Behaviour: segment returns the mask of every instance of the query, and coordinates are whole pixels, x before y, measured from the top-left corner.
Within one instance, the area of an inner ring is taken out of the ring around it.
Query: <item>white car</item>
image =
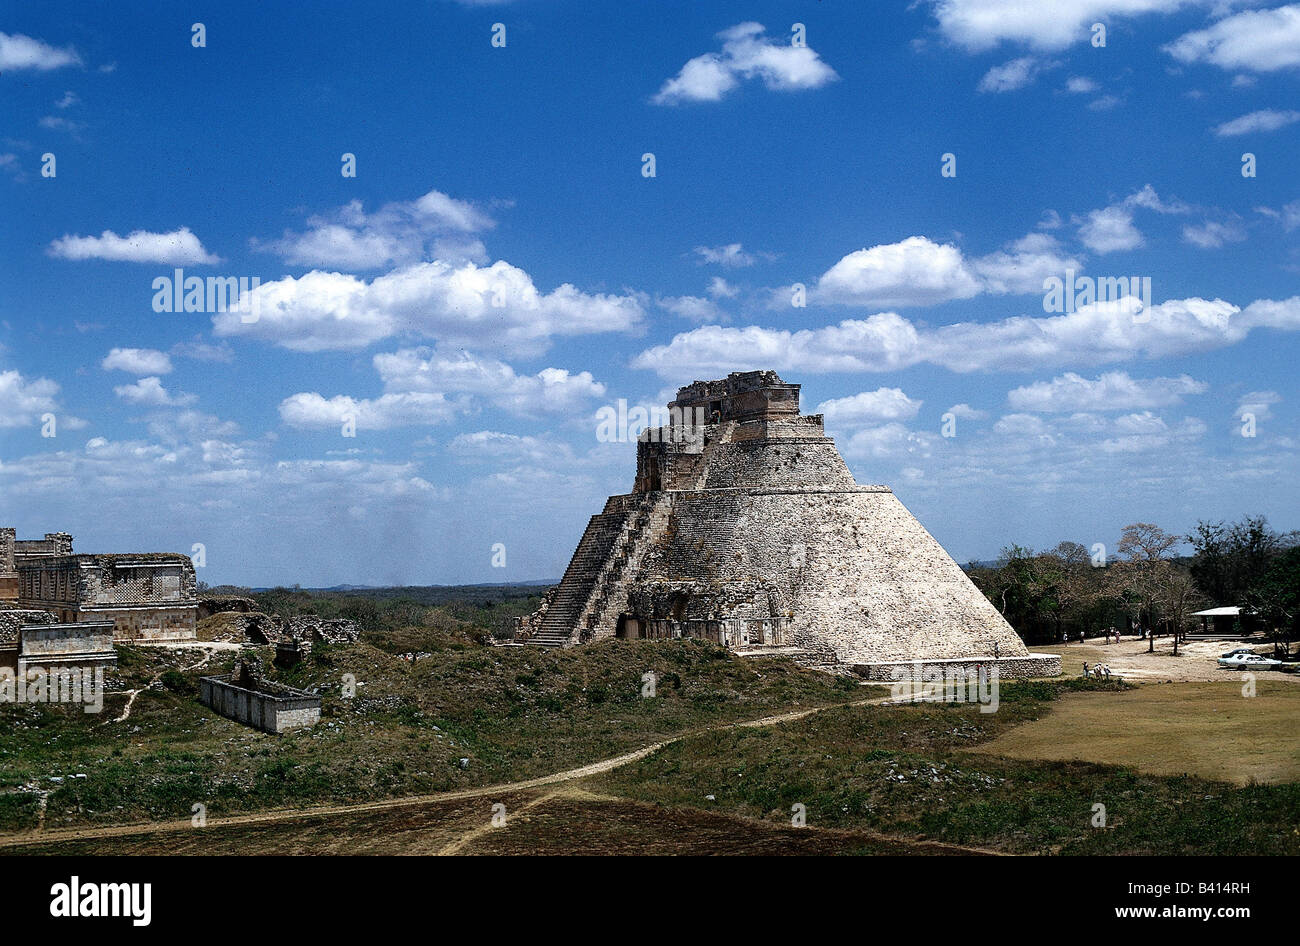
[[[1267,670],[1280,669],[1284,666],[1282,662],[1252,653],[1248,653],[1218,658],[1218,666],[1233,669]]]

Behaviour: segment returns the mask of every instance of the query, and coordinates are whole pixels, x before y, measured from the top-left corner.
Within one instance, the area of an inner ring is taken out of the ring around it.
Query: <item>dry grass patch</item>
[[[1147,686],[1120,693],[1066,693],[1050,714],[1004,733],[970,751],[1018,759],[1090,762],[1122,766],[1153,775],[1191,775],[1238,784],[1300,781],[1300,688],[1281,682],[1260,680],[1256,697],[1244,698],[1241,683],[1196,683]]]

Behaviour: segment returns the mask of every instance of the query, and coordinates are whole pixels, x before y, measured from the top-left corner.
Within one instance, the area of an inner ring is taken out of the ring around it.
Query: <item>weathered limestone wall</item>
[[[35,540],[14,540],[14,552],[16,564],[21,564],[43,558],[69,555],[73,554],[73,537],[67,533],[46,533],[43,539]]]
[[[997,667],[999,679],[1020,679],[1034,677],[1052,677],[1061,674],[1061,661],[1059,655],[1039,654],[1028,654],[1022,657],[987,658],[978,660],[929,660],[922,663],[925,669],[934,668],[950,673],[977,673]],[[857,664],[852,666],[853,672],[869,680],[888,682],[916,679],[917,662],[889,662],[885,663]]]
[[[855,485],[853,477],[829,438],[792,440],[745,440],[718,444],[710,453],[704,487],[710,489],[745,487],[793,488],[851,487]]]
[[[177,603],[197,606],[196,585],[194,569],[189,557],[174,555],[129,556],[123,555],[93,555],[95,568],[86,570],[81,598],[96,605],[125,605]]]
[[[321,701],[319,697],[304,692],[263,682],[257,691],[237,686],[224,677],[203,677],[200,681],[200,701],[221,715],[243,724],[274,734],[311,725],[319,721]]]
[[[18,655],[21,628],[28,625],[47,625],[55,623],[55,616],[49,612],[41,610],[0,609],[0,667],[18,671]]]
[[[359,638],[360,630],[356,623],[348,619],[324,619],[317,615],[296,615],[289,618],[287,632],[292,639],[312,642],[341,643],[354,642]]]
[[[144,640],[186,640],[195,638],[197,606],[162,607],[143,606],[135,608],[115,608],[85,607],[77,610],[75,619],[80,621],[101,620],[111,620],[116,624],[116,638],[121,641]]]
[[[0,613],[0,644],[7,642],[16,642],[18,638],[18,630],[25,625],[46,624],[55,624],[55,616],[49,612],[44,610],[2,609]]]
[[[197,618],[201,620],[216,613],[233,612],[250,613],[258,610],[257,603],[248,597],[230,595],[218,596],[209,595],[199,599],[197,603]]]
[[[26,627],[22,635],[22,655],[27,657],[38,656],[52,657],[88,653],[99,653],[113,651],[113,626],[105,622],[87,622],[72,625],[39,623]]]
[[[840,663],[861,663],[895,660],[1027,655],[1023,642],[950,557],[886,487],[861,487],[823,492],[760,490],[674,494],[669,540],[648,559],[641,581],[661,579],[761,580],[779,587],[793,615],[790,630],[794,643],[832,649]]]
[[[114,645],[114,626],[107,622],[67,624],[48,624],[39,622],[23,627],[20,632],[17,657],[17,670],[21,675],[27,668],[38,666],[71,667],[78,666],[89,667],[114,665],[118,661]]]
[[[74,609],[85,589],[80,559],[74,557],[44,559],[20,563],[18,567],[19,599],[24,605],[44,607],[54,610]]]
[[[12,528],[0,528],[0,602],[12,602],[18,600],[18,580],[15,561],[15,553],[16,531]]]
[[[119,640],[193,639],[197,617],[196,581],[193,565],[187,556],[170,554],[91,555],[85,554],[42,558],[18,564],[20,605],[52,611],[64,622],[110,620],[117,623]]]
[[[677,408],[683,410],[701,408],[708,414],[715,413],[719,420],[745,420],[760,416],[793,416],[799,413],[800,384],[786,384],[772,371],[735,372],[724,379],[708,381],[698,381],[679,389],[675,400],[669,404],[669,409]]]

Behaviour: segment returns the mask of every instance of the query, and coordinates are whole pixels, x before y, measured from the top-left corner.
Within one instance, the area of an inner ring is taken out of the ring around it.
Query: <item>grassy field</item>
[[[355,645],[317,645],[311,657],[288,672],[269,667],[271,647],[245,647],[273,679],[322,693],[323,719],[312,729],[271,737],[214,715],[196,701],[197,677],[229,669],[236,652],[122,646],[103,714],[49,705],[0,705],[0,834],[31,839],[7,853],[1074,853],[1300,854],[1300,686],[1261,679],[1257,697],[1242,698],[1239,682],[1144,685],[1067,678],[1003,684],[996,714],[970,704],[853,705],[882,691],[798,667],[785,658],[741,659],[702,641],[620,642],[562,651],[487,646],[477,611],[524,605],[493,600],[486,592],[476,600],[430,608],[395,597],[379,602],[380,617]],[[620,768],[545,785],[513,785],[677,739]],[[815,707],[821,713],[757,728],[726,728],[730,723]],[[301,593],[277,591],[266,607],[302,607]],[[194,803],[206,805],[210,826],[193,830],[188,820]],[[491,805],[500,801],[509,813],[507,828],[491,827]],[[808,827],[791,826],[794,805],[804,805]],[[641,694],[645,672],[656,675],[655,697]],[[1097,804],[1106,806],[1106,827],[1093,825]],[[345,674],[356,680],[355,696],[343,694]]]
[[[690,808],[667,809],[651,804],[598,795],[577,787],[507,793],[487,799],[453,800],[390,810],[209,829],[141,834],[125,838],[65,840],[52,844],[35,843],[17,850],[21,855],[167,854],[232,856],[251,851],[276,855],[327,855],[532,854],[559,855],[624,854],[671,855],[696,854],[880,854],[965,855],[970,851],[882,838],[863,832],[800,829]],[[506,825],[493,828],[491,804],[505,805]]]
[[[593,780],[595,790],[672,807],[687,806],[787,824],[793,804],[805,805],[809,826],[886,831],[901,839],[932,839],[1022,853],[1300,854],[1300,784],[1236,786],[1199,777],[1150,775],[1134,768],[1090,763],[1008,758],[975,749],[1044,720],[1075,697],[1099,702],[1137,699],[1164,686],[1132,690],[1082,681],[1004,684],[999,712],[985,715],[969,703],[833,709],[807,721],[764,730],[720,732],[678,742],[648,758]],[[1093,827],[1094,804],[1106,805],[1108,827]],[[1256,732],[1253,740],[1265,742],[1273,733]]]
[[[1260,680],[1255,698],[1243,698],[1241,683],[1195,683],[1144,687],[1120,694],[1081,693],[1067,695],[1045,718],[1022,725],[978,747],[976,751],[1012,758],[1106,763],[1161,775],[1192,775],[1238,784],[1300,781],[1300,688],[1286,683]]]
[[[422,794],[518,780],[610,757],[704,725],[861,696],[859,688],[795,666],[786,659],[741,660],[706,642],[625,642],[564,652],[482,646],[433,630],[381,635],[380,644],[429,654],[413,664],[369,643],[316,647],[311,658],[287,673],[267,667],[271,678],[323,693],[322,722],[310,729],[272,737],[214,715],[195,700],[198,676],[228,669],[235,656],[228,651],[200,669],[185,670],[195,653],[122,646],[115,685],[122,690],[144,687],[125,722],[115,722],[129,699],[124,693],[108,697],[99,717],[60,705],[0,705],[0,831],[35,828],[43,799],[45,828],[185,818],[201,802],[213,817],[240,811]],[[643,673],[657,674],[656,697],[642,698]],[[342,695],[345,673],[356,678],[356,697]],[[270,647],[253,651],[269,662]]]

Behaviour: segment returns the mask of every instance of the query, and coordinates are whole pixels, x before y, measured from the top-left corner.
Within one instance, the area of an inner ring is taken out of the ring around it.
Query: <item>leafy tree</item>
[[[1300,637],[1300,547],[1293,547],[1276,556],[1261,577],[1246,595],[1246,605],[1264,620],[1276,652],[1289,655],[1290,641]]]
[[[969,567],[968,572],[972,580],[998,609],[1021,637],[1031,642],[1036,638],[1060,640],[1066,627],[1086,624],[1105,600],[1102,582],[1104,570],[1093,568],[1086,547],[1074,542],[1063,542],[1050,551],[1038,553],[1027,547],[1012,545],[1003,549],[995,567]]]
[[[1057,576],[1053,593],[1057,604],[1057,631],[1059,636],[1064,622],[1083,618],[1104,595],[1099,570],[1093,567],[1092,560],[1085,546],[1076,542],[1062,541],[1048,555],[1059,564],[1055,570]]]
[[[1218,605],[1240,605],[1251,588],[1264,574],[1272,560],[1284,550],[1297,544],[1297,533],[1279,533],[1269,527],[1266,517],[1261,516],[1245,516],[1240,522],[1229,525],[1219,522],[1199,521],[1194,534],[1187,537],[1194,550],[1191,569],[1200,590]]]

